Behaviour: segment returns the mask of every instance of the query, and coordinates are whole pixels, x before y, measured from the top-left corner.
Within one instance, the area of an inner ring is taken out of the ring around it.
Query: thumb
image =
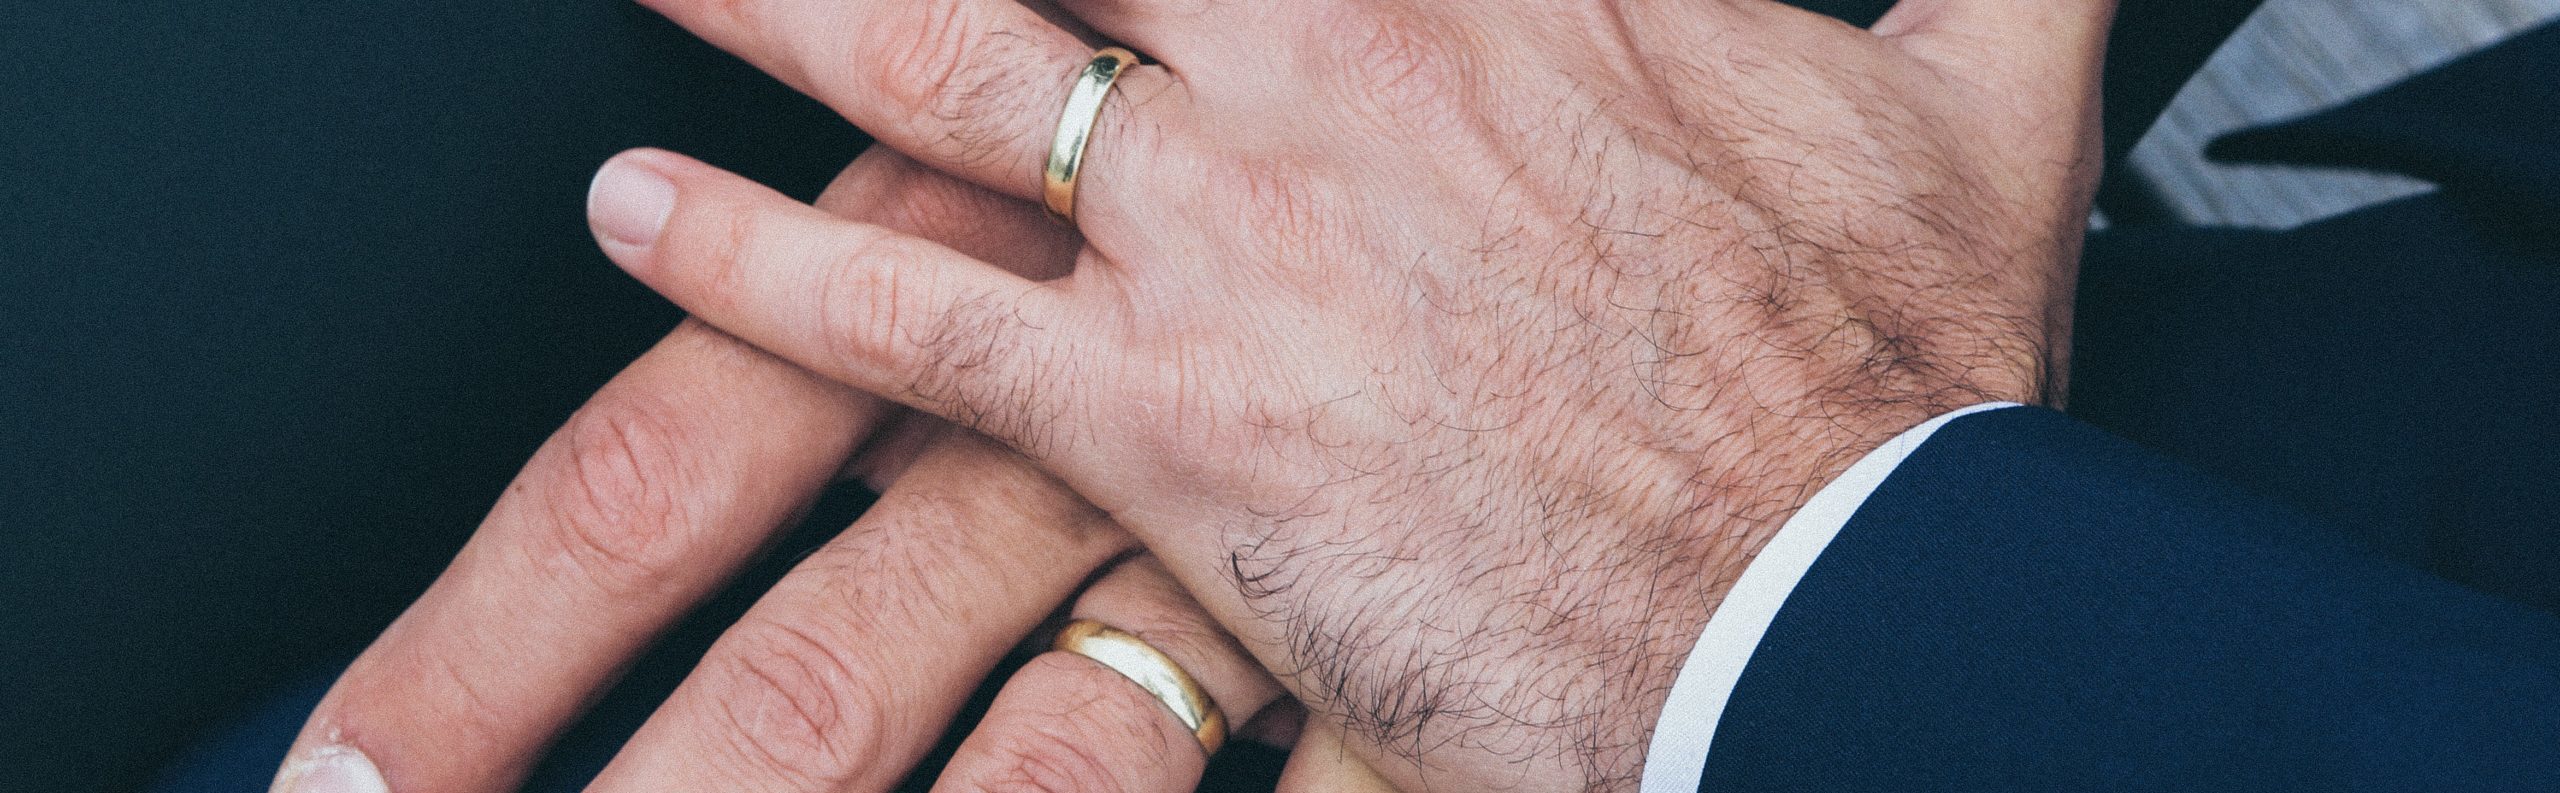
[[[1901,0],[1870,29],[1877,35],[1897,43],[1906,51],[1969,81],[2042,104],[2033,109],[2044,112],[2064,109],[2052,103],[2094,105],[2098,79],[2116,3],[2112,0]]]

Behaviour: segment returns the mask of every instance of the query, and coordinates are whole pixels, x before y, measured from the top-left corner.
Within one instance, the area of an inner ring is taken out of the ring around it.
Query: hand
[[[1088,248],[1071,276],[1037,283],[893,230],[832,218],[705,166],[661,152],[626,153],[603,171],[590,215],[613,259],[705,320],[822,373],[984,431],[1039,460],[1133,531],[1306,704],[1404,788],[1569,790],[1629,788],[1674,668],[1726,587],[1784,518],[1858,455],[1933,414],[1985,400],[2046,400],[2058,389],[2077,241],[2094,173],[2094,87],[2109,3],[1908,0],[1870,32],[1766,2],[1410,4],[1345,0],[1290,5],[1069,0],[1076,21],[1159,59],[1123,77],[1087,158],[1079,212]],[[1025,196],[1071,70],[1087,52],[1067,30],[1005,0],[889,4],[759,0],[655,0],[668,14],[820,97],[928,164]]]
[[[879,402],[813,376],[698,323],[687,322],[600,392],[533,458],[447,573],[344,674],[309,720],[277,781],[280,792],[335,781],[334,793],[363,793],[385,776],[397,793],[493,793],[513,789],[544,748],[659,631],[711,592],[815,496],[888,414]],[[1160,647],[1202,682],[1239,725],[1280,695],[1275,685],[1145,556],[1130,557],[1134,541],[1054,480],[975,437],[912,422],[900,441],[875,438],[853,465],[886,491],[877,507],[786,576],[719,642],[611,767],[598,789],[668,787],[824,791],[886,791],[920,759],[998,660],[1071,596],[1075,613],[1127,628]],[[1084,658],[1042,656],[1018,672],[946,770],[947,788],[980,789],[1028,778],[1134,790],[1190,790],[1202,770],[1200,750],[1161,705]],[[1029,208],[878,151],[857,160],[819,202],[831,211],[944,241],[1035,275],[1063,270],[1070,235]]]

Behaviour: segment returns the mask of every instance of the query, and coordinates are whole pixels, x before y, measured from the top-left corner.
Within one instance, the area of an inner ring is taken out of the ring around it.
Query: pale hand
[[[1038,460],[1130,529],[1301,699],[1406,789],[1628,790],[1678,663],[1730,582],[1784,519],[1858,455],[1933,414],[1980,401],[2054,399],[2067,335],[2073,261],[2095,169],[2095,82],[2109,3],[1909,0],[1870,32],[1767,2],[1209,3],[1069,2],[1082,22],[1157,59],[1124,75],[1086,160],[1078,213],[1089,247],[1071,275],[1037,284],[923,240],[825,215],[709,167],[656,151],[624,155],[606,168],[591,212],[608,254],[701,318],[814,370],[988,433]],[[1070,69],[1076,40],[1008,2],[941,0],[925,12],[786,0],[662,0],[670,15],[814,92],[928,163],[1024,197]],[[920,35],[897,70],[818,37],[847,29]]]

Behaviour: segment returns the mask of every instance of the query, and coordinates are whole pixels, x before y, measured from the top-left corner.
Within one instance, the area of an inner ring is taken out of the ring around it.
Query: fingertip
[[[636,149],[618,154],[602,165],[592,179],[587,197],[587,212],[592,231],[610,256],[627,269],[646,265],[651,251],[673,213],[679,194],[671,175],[672,153],[651,149]]]
[[[375,764],[360,750],[345,745],[328,745],[309,750],[303,756],[288,763],[279,773],[270,789],[271,793],[389,793],[387,785]]]

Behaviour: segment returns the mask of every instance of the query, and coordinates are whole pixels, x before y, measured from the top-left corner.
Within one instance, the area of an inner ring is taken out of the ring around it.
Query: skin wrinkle
[[[909,340],[931,364],[907,386],[909,393],[926,400],[948,402],[954,406],[951,421],[1007,440],[1012,449],[1037,462],[1055,454],[1061,405],[1045,397],[1040,370],[1021,375],[992,365],[997,360],[1044,360],[1023,354],[1024,339],[1045,338],[1028,332],[1035,329],[1018,308],[1019,301],[1002,294],[983,294],[963,299],[938,315],[922,334]],[[899,291],[892,286],[882,288],[890,295]],[[883,327],[898,327],[896,322],[883,322]]]
[[[1018,86],[1032,84],[1010,70],[1012,65],[1042,60],[1029,56],[1041,51],[1022,32],[1002,29],[972,30],[978,16],[957,3],[919,6],[923,17],[910,48],[899,62],[904,67],[887,70],[879,89],[902,105],[946,123],[944,155],[963,165],[979,165],[1012,152],[1022,133],[999,122],[1028,116],[1028,108],[1016,106],[1028,98]]]
[[[1721,4],[1510,6],[1467,15],[1439,3],[1321,0],[1298,17],[1264,12],[1233,26],[1301,42],[1240,75],[1193,63],[1162,101],[1110,111],[1147,135],[1149,157],[1106,151],[1081,266],[1062,280],[1059,327],[1035,335],[999,290],[960,297],[956,306],[893,305],[846,317],[892,317],[890,359],[918,358],[883,380],[1036,458],[1126,522],[1312,711],[1374,754],[1397,783],[1443,789],[1624,790],[1632,786],[1664,694],[1698,628],[1781,521],[1858,455],[1929,416],[1989,398],[2036,401],[2051,387],[2057,306],[2091,173],[2021,164],[2088,158],[2089,95],[2017,96],[2023,75],[2068,74],[2062,58],[2036,59],[2015,30],[1969,33],[2007,45],[1954,63],[1929,61],[1925,23],[1890,41],[1788,8]],[[908,145],[949,146],[975,120],[1020,116],[1025,95],[981,95],[994,80],[927,69],[917,108],[973,110]],[[922,271],[870,268],[867,287],[944,286]],[[1010,45],[984,30],[954,39],[984,62]],[[884,331],[835,327],[855,364]]]
[[[1581,267],[1539,266],[1529,272],[1586,275],[1539,287],[1522,299],[1466,304],[1432,270],[1415,268],[1411,289],[1449,338],[1517,337],[1511,316],[1562,313],[1577,318],[1539,354],[1513,360],[1511,346],[1494,348],[1492,365],[1438,367],[1442,396],[1432,403],[1385,411],[1429,426],[1421,435],[1365,455],[1321,439],[1321,421],[1258,423],[1261,432],[1298,432],[1350,475],[1318,480],[1294,507],[1264,510],[1229,556],[1228,570],[1257,613],[1286,623],[1288,657],[1352,731],[1393,752],[1417,758],[1445,745],[1481,744],[1494,735],[1572,732],[1568,744],[1513,748],[1580,755],[1591,782],[1604,787],[1623,783],[1639,741],[1574,727],[1609,697],[1574,681],[1620,677],[1646,681],[1623,696],[1657,698],[1669,685],[1655,669],[1682,654],[1673,638],[1587,640],[1562,634],[1656,624],[1694,625],[1704,610],[1699,603],[1670,615],[1668,591],[1690,571],[1713,569],[1727,583],[1739,565],[1705,566],[1699,553],[1654,554],[1655,564],[1605,553],[1592,562],[1590,522],[1598,515],[1657,515],[1630,543],[1651,550],[1683,547],[1675,538],[1700,515],[1721,513],[1724,526],[1770,525],[1820,483],[1744,486],[1762,475],[1696,470],[1673,479],[1693,483],[1685,494],[1605,492],[1573,477],[1576,471],[1670,467],[1746,434],[1740,429],[1684,446],[1680,430],[1642,432],[1651,461],[1594,466],[1577,458],[1613,447],[1590,426],[1543,427],[1525,409],[1488,422],[1476,410],[1521,398],[1536,386],[1489,394],[1483,383],[1450,380],[1453,371],[1504,373],[1512,360],[1535,363],[1533,383],[1566,366],[1588,370],[1611,349],[1627,348],[1631,368],[1599,382],[1634,383],[1642,398],[1676,413],[1725,412],[1725,427],[1752,423],[1741,416],[1809,402],[1784,393],[1851,391],[1819,382],[1779,389],[1754,373],[1782,372],[1809,360],[1848,360],[1859,382],[1947,379],[1891,307],[1856,297],[1809,302],[1787,283],[1856,284],[1863,270],[1840,263],[1910,255],[1876,240],[1908,236],[1880,230],[1806,225],[1801,214],[1763,208],[1746,215],[1788,219],[1769,226],[1775,238],[1735,242],[1760,260],[1808,263],[1814,269],[1729,291],[1750,299],[1698,303],[1697,267],[1647,255],[1678,234],[1724,232],[1734,227],[1699,218],[1731,215],[1732,203],[1690,200],[1679,210],[1598,191],[1577,200],[1570,217],[1580,236],[1555,240]],[[1427,489],[1471,490],[1451,478],[1556,484],[1511,506],[1454,512],[1468,519],[1434,522],[1426,510],[1404,515],[1405,555],[1421,559],[1436,549],[1477,547],[1489,524],[1541,526],[1542,558],[1469,563],[1445,580],[1427,581],[1375,566],[1374,530],[1320,521],[1322,492],[1369,487],[1368,504],[1388,504]],[[1720,358],[1708,332],[1686,331],[1745,307],[1765,317],[1756,339],[1773,350],[1749,357],[1728,376],[1682,379],[1680,361]],[[1837,193],[1839,182],[1810,183],[1809,144],[1792,159],[1747,158],[1759,174],[1742,182],[1779,187],[1761,198],[1736,194],[1742,206],[1806,203],[1805,195]],[[1528,473],[1478,473],[1517,466],[1455,451],[1472,444],[1441,435],[1474,436],[1525,430],[1547,459],[1573,461]],[[1569,125],[1574,175],[1542,183],[1611,184],[1603,172],[1633,138],[1585,132],[1616,127],[1577,122]],[[1482,241],[1466,251],[1497,278],[1528,233],[1488,208]],[[1872,407],[1872,396],[1805,416],[1837,424]],[[1909,391],[1905,415],[1935,410],[1942,394]],[[1638,282],[1660,297],[1640,304],[1606,297]],[[1706,493],[1773,492],[1772,498],[1721,505]],[[1304,591],[1312,580],[1359,582],[1326,597]],[[1923,208],[1901,205],[1902,222],[1925,226],[1937,220]],[[1349,459],[1435,461],[1391,471]],[[1505,685],[1490,668],[1539,669]],[[1593,594],[1632,590],[1644,596],[1615,605]],[[1891,288],[1911,289],[1899,272],[1872,273]],[[1465,597],[1415,598],[1425,585]],[[1705,397],[1677,404],[1666,396],[1673,388]],[[1473,620],[1451,602],[1488,606]],[[1611,402],[1602,387],[1576,402]],[[1593,101],[1588,114],[1608,113],[1610,102]],[[1604,653],[1573,650],[1582,647],[1626,648]],[[1893,194],[1870,185],[1853,193]],[[1604,582],[1566,585],[1569,576]]]
[[[1398,660],[1381,664],[1377,656],[1393,637],[1343,638],[1343,632],[1328,624],[1294,632],[1293,656],[1300,658],[1308,674],[1345,693],[1338,705],[1355,729],[1367,732],[1383,746],[1400,747],[1419,753],[1433,743],[1465,742],[1482,727],[1467,727],[1437,738],[1424,737],[1449,718],[1551,728],[1568,719],[1554,713],[1555,703],[1589,698],[1547,695],[1529,701],[1485,699],[1475,691],[1486,687],[1472,682],[1483,674],[1469,667],[1478,661],[1478,651],[1428,652],[1411,642]],[[1346,621],[1354,625],[1441,625],[1447,616],[1436,614],[1413,614],[1387,618],[1356,618]],[[1325,567],[1299,547],[1290,558],[1269,560],[1272,569],[1305,569]],[[1548,605],[1544,608],[1559,614],[1593,614],[1595,603]],[[1404,673],[1385,672],[1386,685],[1363,686],[1364,669],[1405,669]],[[1404,593],[1388,592],[1358,599],[1364,604],[1406,602]],[[1320,607],[1275,608],[1288,613],[1338,613],[1340,609]],[[1479,532],[1479,526],[1461,525],[1441,530],[1462,535]],[[1592,618],[1569,620],[1560,618],[1556,623],[1609,624],[1611,620]],[[1250,549],[1238,554],[1239,572],[1252,556]],[[1540,569],[1544,564],[1505,565],[1511,569]],[[1266,597],[1279,595],[1286,587],[1265,587]],[[1373,608],[1362,604],[1352,609],[1355,615]],[[1516,589],[1508,583],[1491,589],[1499,591]],[[1434,546],[1451,547],[1457,542],[1431,542]],[[1264,585],[1268,576],[1246,579]],[[1375,561],[1354,555],[1348,562]],[[1500,570],[1487,570],[1484,577],[1497,576]],[[1444,630],[1438,633],[1456,635],[1466,631]],[[1321,560],[1339,566],[1345,559]],[[1594,664],[1610,665],[1606,659],[1593,659]]]

